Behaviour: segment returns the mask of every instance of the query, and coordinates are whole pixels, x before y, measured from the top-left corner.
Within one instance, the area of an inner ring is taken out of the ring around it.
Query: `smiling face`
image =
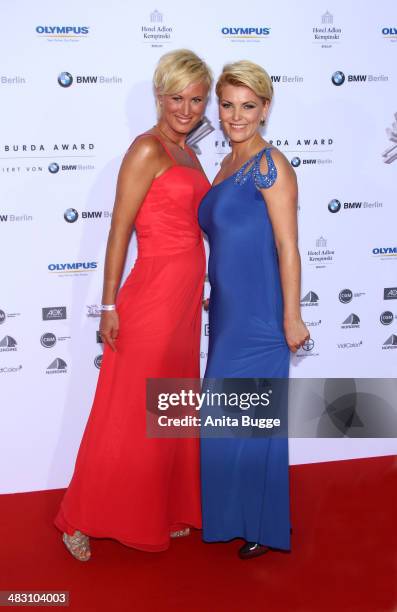
[[[266,118],[269,106],[269,100],[265,101],[254,93],[249,87],[232,85],[227,83],[222,86],[221,95],[219,101],[219,114],[224,132],[232,142],[243,142],[253,137],[258,131],[261,120]]]
[[[202,82],[197,82],[189,85],[180,92],[173,94],[166,94],[158,95],[161,111],[160,122],[166,125],[178,134],[188,134],[201,119],[204,113],[208,94],[208,86]]]

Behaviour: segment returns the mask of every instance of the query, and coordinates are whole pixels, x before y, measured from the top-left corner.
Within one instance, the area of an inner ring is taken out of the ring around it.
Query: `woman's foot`
[[[239,549],[238,554],[241,559],[249,559],[257,557],[262,555],[266,553],[270,550],[269,547],[253,542],[247,542]]]
[[[72,555],[74,557],[78,560],[83,561],[88,561],[91,555],[89,540],[89,537],[79,531],[76,530],[72,536],[64,532],[62,538],[66,547]]]
[[[171,538],[175,538],[188,536],[190,533],[190,528],[186,528],[184,529],[183,529],[171,532],[170,535]]]

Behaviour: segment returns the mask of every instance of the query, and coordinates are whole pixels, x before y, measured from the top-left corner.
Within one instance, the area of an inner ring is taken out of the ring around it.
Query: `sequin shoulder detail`
[[[258,152],[256,156],[247,161],[239,170],[236,174],[234,181],[237,184],[241,185],[247,182],[252,175],[256,187],[259,189],[268,188],[272,186],[276,180],[277,176],[277,170],[271,155],[271,147],[268,147]],[[266,155],[268,170],[266,174],[263,174],[260,169],[260,163],[264,154]]]

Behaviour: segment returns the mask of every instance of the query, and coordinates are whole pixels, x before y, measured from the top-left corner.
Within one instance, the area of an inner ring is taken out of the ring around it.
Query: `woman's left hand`
[[[288,320],[284,322],[284,330],[287,343],[289,348],[292,352],[296,352],[306,341],[310,339],[310,334],[306,326],[301,318],[296,320]]]

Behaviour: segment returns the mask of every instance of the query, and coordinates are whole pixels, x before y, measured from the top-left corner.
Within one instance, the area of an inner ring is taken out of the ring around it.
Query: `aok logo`
[[[67,318],[66,307],[62,306],[63,307],[48,307],[42,308],[42,316],[43,320],[50,320],[48,321],[57,320],[62,320]]]

